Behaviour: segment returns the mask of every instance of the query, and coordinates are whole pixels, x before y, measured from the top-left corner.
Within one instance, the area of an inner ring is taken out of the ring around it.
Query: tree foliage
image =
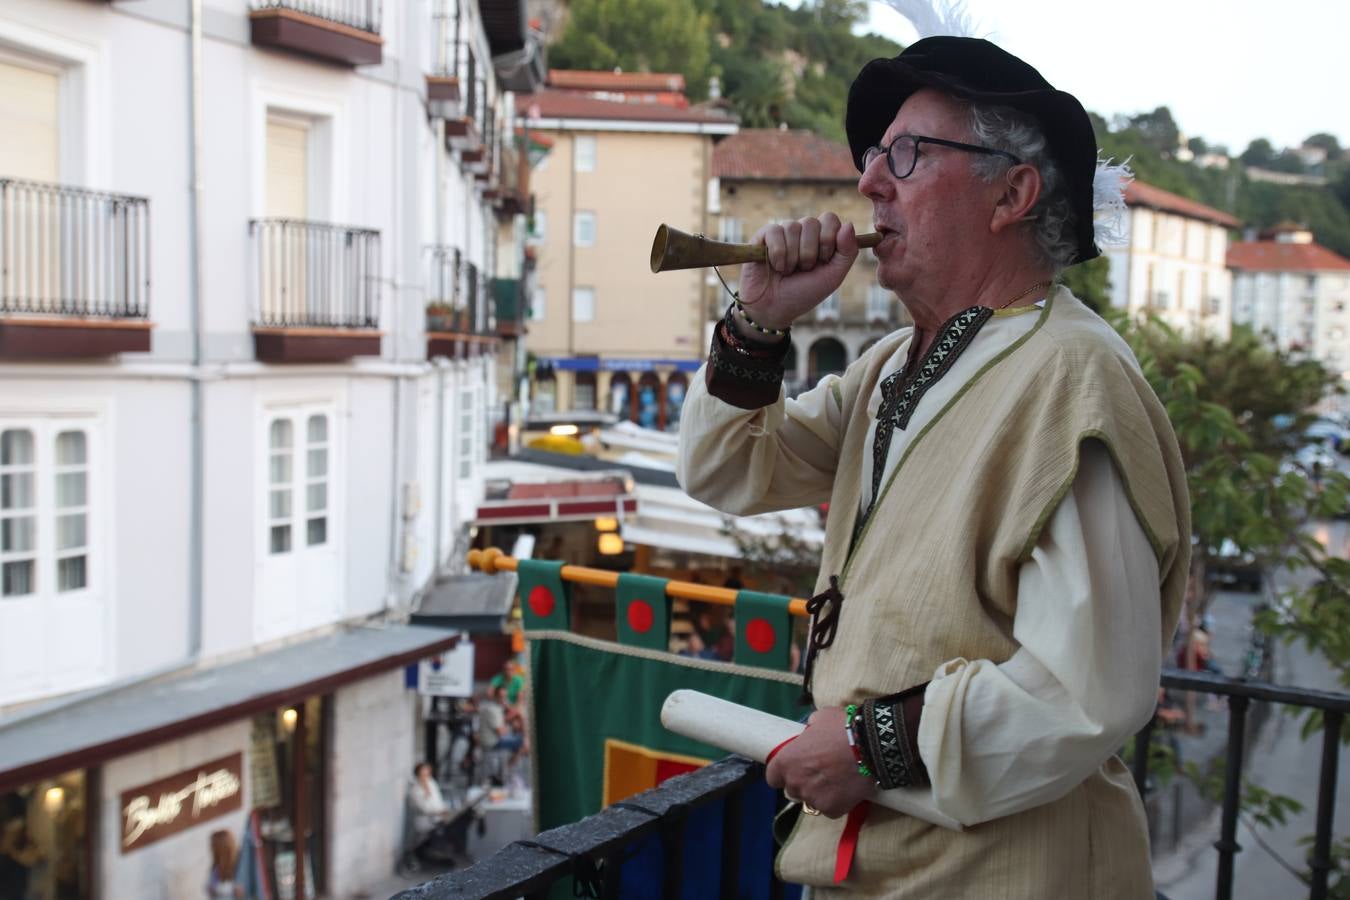
[[[684,75],[688,89],[693,96],[706,95],[711,55],[708,37],[710,19],[707,13],[700,11],[693,0],[574,0],[570,7],[570,19],[560,38],[550,49],[550,63],[556,67],[584,69],[677,72]]]

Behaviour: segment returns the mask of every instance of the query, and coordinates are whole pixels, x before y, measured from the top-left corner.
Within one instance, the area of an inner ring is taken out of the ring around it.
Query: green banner
[[[733,660],[738,664],[784,670],[788,668],[790,658],[791,628],[788,607],[789,600],[784,596],[741,590],[737,595],[734,611],[736,626],[736,640]]]
[[[671,609],[666,593],[667,579],[625,572],[620,574],[615,592],[617,635],[620,644],[662,651],[669,649]]]
[[[561,577],[563,562],[521,559],[517,562],[518,591],[524,627],[527,631],[546,629],[570,629],[570,590]]]
[[[786,718],[799,719],[805,710],[798,703],[800,679],[787,673],[659,653],[565,633],[529,636],[534,775],[539,828],[546,829],[579,820],[607,805],[647,789],[672,776],[727,755],[724,751],[667,731],[660,723],[660,710],[667,696],[676,689],[693,689]]]

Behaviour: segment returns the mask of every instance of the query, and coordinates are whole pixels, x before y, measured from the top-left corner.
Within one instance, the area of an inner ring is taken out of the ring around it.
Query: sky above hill
[[[1345,47],[1350,46],[1350,0],[1133,0],[1107,3],[1103,0],[966,0],[978,36],[986,37],[1037,67],[1052,84],[1077,96],[1087,108],[1106,116],[1144,112],[1166,105],[1187,138],[1196,136],[1240,154],[1252,139],[1265,136],[1278,147],[1299,145],[1309,135],[1323,131],[1333,133],[1343,145],[1350,143],[1350,70]],[[907,44],[915,39],[914,29],[882,0],[868,0],[871,30]]]

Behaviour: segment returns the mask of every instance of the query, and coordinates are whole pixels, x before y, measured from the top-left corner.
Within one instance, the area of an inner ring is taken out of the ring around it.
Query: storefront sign
[[[242,808],[242,753],[236,753],[146,785],[122,793],[121,800],[123,823],[121,845],[123,853],[128,853],[193,826]]]
[[[421,662],[419,674],[419,693],[432,696],[469,697],[473,695],[474,646],[470,640],[462,639],[455,647],[442,653],[438,656]]]

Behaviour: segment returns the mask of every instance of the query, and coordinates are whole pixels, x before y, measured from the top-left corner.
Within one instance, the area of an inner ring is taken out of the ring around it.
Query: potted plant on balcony
[[[426,332],[450,332],[456,330],[458,314],[450,303],[439,301],[434,301],[427,304],[426,309]]]

